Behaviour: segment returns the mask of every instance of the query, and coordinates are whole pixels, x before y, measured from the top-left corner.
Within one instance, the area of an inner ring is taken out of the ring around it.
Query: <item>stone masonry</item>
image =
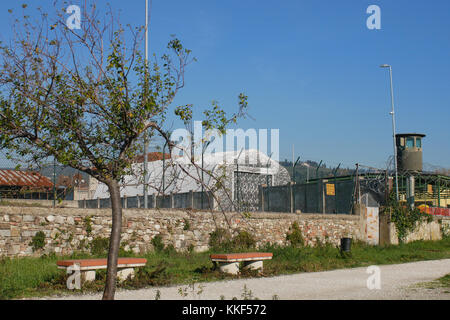
[[[13,207],[0,207],[0,256],[36,256],[44,253],[69,254],[74,251],[86,249],[88,244],[97,237],[109,237],[111,225],[111,209],[103,209]],[[209,236],[217,227],[228,228],[223,213],[197,212],[168,209],[124,209],[121,243],[124,249],[140,254],[153,250],[151,239],[157,235],[161,236],[166,245],[172,244],[177,250],[183,251],[191,248],[197,251],[208,251]],[[248,230],[256,240],[259,247],[269,243],[286,244],[286,235],[293,222],[297,221],[308,245],[314,245],[318,242],[330,242],[338,246],[341,237],[351,237],[361,240],[360,216],[342,215],[271,213],[256,212],[244,217],[237,213],[225,213],[233,230]],[[45,248],[34,252],[30,243],[34,235],[40,231],[45,233]]]

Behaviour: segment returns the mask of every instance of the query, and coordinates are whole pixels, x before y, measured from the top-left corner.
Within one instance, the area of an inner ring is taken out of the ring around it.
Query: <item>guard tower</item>
[[[422,138],[425,137],[425,134],[411,133],[406,133],[402,134],[396,134],[397,158],[398,169],[400,172],[405,171],[414,171],[421,172],[423,168],[422,151]]]

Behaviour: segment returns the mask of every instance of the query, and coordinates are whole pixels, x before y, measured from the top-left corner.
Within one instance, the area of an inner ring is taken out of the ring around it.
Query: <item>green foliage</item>
[[[39,231],[34,235],[30,244],[32,247],[33,252],[38,250],[44,248],[45,244],[45,234],[43,231]]]
[[[303,237],[297,221],[294,221],[290,228],[290,232],[286,234],[286,239],[289,243],[291,246],[296,247],[304,246],[304,239]]]
[[[222,228],[218,228],[210,234],[209,245],[212,251],[224,251],[228,252],[233,251],[245,251],[250,249],[254,249],[256,245],[256,241],[252,235],[248,232],[244,230],[239,231],[233,238],[228,230]]]
[[[90,245],[90,251],[92,255],[97,256],[103,256],[107,254],[108,253],[109,245],[109,238],[97,237],[91,241]]]
[[[217,228],[216,230],[211,233],[210,234],[209,242],[208,243],[209,247],[213,250],[220,250],[220,249],[225,247],[229,243],[231,239],[231,235],[229,231],[225,229],[221,228]]]
[[[339,249],[330,245],[325,245],[321,247],[299,247],[271,245],[264,246],[260,251],[273,253],[273,259],[264,261],[264,271],[263,276],[271,276],[304,272],[322,271],[346,268],[365,267],[372,265],[392,264],[428,260],[446,259],[450,258],[450,239],[435,241],[417,241],[401,245],[373,246],[358,242],[352,243],[352,257],[343,260],[339,255]],[[67,274],[62,270],[57,269],[56,261],[63,259],[80,259],[91,258],[91,254],[81,253],[76,253],[62,257],[52,254],[39,257],[15,258],[0,258],[0,299],[10,299],[35,296],[47,296],[53,294],[73,294],[66,287]],[[194,253],[190,254],[179,252],[169,255],[164,252],[157,251],[138,256],[147,258],[147,263],[145,267],[137,268],[135,278],[129,279],[122,283],[118,284],[119,288],[130,289],[174,285],[185,285],[194,281],[198,282],[234,279],[235,276],[224,274],[214,269],[209,256],[212,252]],[[105,271],[97,273],[97,279],[91,286],[82,286],[83,293],[104,291]],[[239,277],[247,278],[257,276],[251,273],[243,273]],[[247,298],[251,293],[247,290]]]
[[[90,216],[86,216],[84,219],[85,228],[87,235],[90,235],[92,231],[92,217]]]
[[[190,223],[188,219],[184,218],[184,225],[183,230],[190,230]]]
[[[423,213],[417,208],[412,209],[408,206],[404,206],[396,202],[391,195],[388,206],[383,209],[383,214],[390,214],[391,220],[395,225],[397,231],[398,239],[400,243],[404,242],[407,236],[417,228],[420,224],[425,222],[430,223],[434,218],[430,215]]]
[[[156,252],[162,252],[164,250],[165,246],[163,242],[162,238],[163,237],[159,234],[152,238],[151,243],[153,246]]]
[[[443,224],[441,220],[440,222],[441,224],[441,228],[442,238],[445,239],[450,239],[450,224]]]
[[[245,231],[241,231],[232,239],[231,243],[231,247],[235,249],[236,250],[245,250],[255,248],[256,244],[256,240],[254,238],[249,232]]]

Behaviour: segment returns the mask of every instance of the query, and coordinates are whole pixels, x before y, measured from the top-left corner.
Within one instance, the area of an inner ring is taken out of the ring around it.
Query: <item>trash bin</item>
[[[341,238],[341,252],[350,252],[351,250],[351,243],[352,239],[350,238]]]

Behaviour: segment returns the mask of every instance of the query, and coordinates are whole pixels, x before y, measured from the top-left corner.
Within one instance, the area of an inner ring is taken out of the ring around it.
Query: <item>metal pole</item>
[[[398,179],[397,155],[397,151],[395,134],[396,134],[395,122],[394,101],[393,85],[392,72],[392,68],[391,66],[389,67],[390,75],[391,96],[392,111],[391,112],[392,117],[393,137],[394,157],[395,170],[396,184],[396,197],[397,203],[399,200]]]
[[[316,180],[318,177],[318,171],[322,163],[322,160],[321,160],[317,168],[316,169]]]
[[[392,66],[388,65],[387,65],[386,64],[379,67],[385,68],[389,68],[390,81],[391,103],[392,109],[390,113],[392,117],[393,140],[394,154],[395,177],[396,183],[396,197],[397,203],[399,200],[398,177],[397,157],[396,136],[395,138],[396,133],[395,122],[394,99],[393,87]]]
[[[240,188],[239,171],[239,159],[243,150],[243,148],[241,148],[241,150],[237,158],[236,165],[237,165],[236,180],[236,186],[237,184],[236,192],[238,208],[238,211],[240,211]]]
[[[167,143],[167,141],[166,141],[163,147],[163,164],[162,181],[162,186],[163,188],[162,187],[163,194],[164,196],[165,190],[165,150]]]
[[[53,165],[53,208],[55,208],[56,204],[56,186],[55,188],[56,182],[56,160],[54,156]]]
[[[267,196],[267,207],[270,212],[270,195],[269,178],[269,164],[271,160],[271,155],[272,157],[273,152],[272,152],[269,157],[266,167],[267,167],[266,181],[268,193]]]
[[[147,132],[144,132],[144,166],[144,184],[143,188],[144,188],[143,192],[144,198],[144,208],[148,208],[148,191],[147,193],[148,182],[147,169],[148,165],[147,163],[148,143]],[[148,72],[147,68],[148,64],[148,0],[146,0],[145,11],[145,53],[146,81],[148,81],[147,72]]]
[[[300,157],[298,157],[296,161],[295,160],[295,164],[293,161],[293,177],[292,182],[295,183],[296,183],[295,178],[295,169],[297,165],[299,160],[300,160]]]

